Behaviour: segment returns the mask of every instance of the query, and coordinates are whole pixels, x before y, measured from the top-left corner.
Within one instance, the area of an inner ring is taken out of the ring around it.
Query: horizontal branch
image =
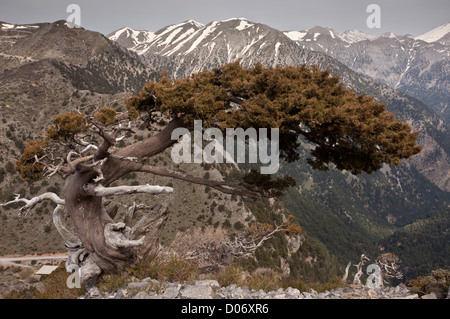
[[[258,193],[249,191],[246,187],[241,184],[235,183],[231,183],[223,181],[218,181],[206,179],[167,169],[159,167],[137,163],[130,163],[129,168],[133,171],[145,172],[150,173],[161,176],[169,177],[193,183],[208,186],[216,189],[224,193],[234,195],[238,195],[244,198],[251,200],[256,200],[261,196]]]
[[[6,206],[14,203],[18,203],[22,202],[26,204],[24,206],[20,208],[20,212],[26,211],[26,214],[37,204],[45,200],[50,200],[57,204],[58,205],[65,205],[65,203],[64,199],[62,199],[57,195],[56,194],[51,192],[47,192],[47,193],[42,194],[31,199],[22,198],[21,199],[19,194],[16,194],[16,198],[13,200],[3,204],[0,204],[0,206]]]
[[[147,185],[127,186],[105,187],[103,185],[89,184],[84,188],[87,193],[93,196],[101,196],[99,197],[110,196],[128,194],[141,193],[145,193],[155,195],[160,194],[173,193],[173,187],[160,186],[156,185],[156,186],[145,184]]]

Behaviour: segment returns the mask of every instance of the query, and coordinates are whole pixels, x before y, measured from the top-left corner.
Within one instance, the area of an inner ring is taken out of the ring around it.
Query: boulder
[[[195,283],[195,285],[200,286],[209,286],[214,289],[216,289],[220,288],[220,285],[217,280],[197,280]]]
[[[188,285],[181,289],[181,299],[212,299],[214,294],[213,290],[210,286],[206,285],[199,285],[201,286],[193,285]]]
[[[147,293],[148,292],[142,291],[138,293],[132,298],[135,299],[149,299],[152,297]]]
[[[421,297],[421,299],[437,299],[437,297],[436,293],[432,292],[429,294],[427,294]]]

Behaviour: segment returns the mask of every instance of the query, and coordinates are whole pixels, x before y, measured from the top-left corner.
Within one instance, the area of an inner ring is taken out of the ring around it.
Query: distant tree
[[[385,253],[377,257],[376,262],[380,269],[380,273],[381,277],[380,279],[382,287],[386,283],[388,283],[388,280],[393,278],[398,279],[403,279],[403,274],[399,271],[400,267],[399,263],[400,263],[398,256],[392,253]]]
[[[168,177],[206,186],[248,200],[256,200],[262,196],[278,196],[282,190],[295,184],[290,176],[272,178],[253,171],[237,181],[218,181],[189,175],[183,172],[150,165],[146,159],[156,156],[176,143],[170,136],[176,128],[193,129],[193,120],[203,120],[203,127],[232,128],[279,128],[280,140],[280,159],[290,162],[299,161],[300,136],[313,146],[308,162],[313,168],[323,170],[333,167],[356,174],[376,171],[384,164],[395,165],[419,152],[421,148],[416,145],[417,132],[412,132],[409,125],[395,119],[393,114],[386,112],[384,105],[365,95],[358,95],[343,86],[338,77],[314,67],[310,69],[305,66],[264,68],[260,63],[245,70],[238,62],[208,71],[201,72],[181,80],[170,80],[165,73],[159,82],[148,82],[139,94],[127,100],[128,113],[119,113],[109,108],[101,108],[93,115],[71,112],[56,116],[43,138],[27,142],[22,156],[17,160],[16,168],[24,180],[34,180],[60,173],[67,179],[61,197],[54,193],[45,193],[31,199],[18,198],[5,204],[24,202],[21,211],[29,211],[39,202],[48,199],[55,202],[54,220],[69,249],[68,263],[80,264],[81,281],[89,285],[102,273],[111,273],[135,265],[144,258],[152,258],[158,251],[158,239],[168,215],[165,205],[157,205],[135,225],[131,227],[131,218],[136,210],[145,208],[138,205],[131,206],[124,222],[116,223],[113,219],[118,207],[106,210],[104,197],[134,193],[161,194],[173,192],[173,187],[143,185],[127,186],[110,186],[122,176],[136,172],[141,172]],[[153,122],[161,124],[161,113],[167,122],[164,128],[141,141],[119,147],[118,142],[134,133],[128,120],[143,120],[149,128]],[[62,222],[65,214],[69,215],[75,228],[75,233],[69,232]]]

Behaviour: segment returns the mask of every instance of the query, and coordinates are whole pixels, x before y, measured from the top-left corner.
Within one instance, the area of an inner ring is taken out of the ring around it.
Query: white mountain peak
[[[179,25],[186,24],[191,24],[199,28],[201,28],[205,26],[205,25],[194,20],[190,19],[190,20],[185,21]]]
[[[429,31],[423,34],[416,37],[414,38],[417,40],[421,40],[429,43],[436,42],[450,32],[450,22],[448,22]]]

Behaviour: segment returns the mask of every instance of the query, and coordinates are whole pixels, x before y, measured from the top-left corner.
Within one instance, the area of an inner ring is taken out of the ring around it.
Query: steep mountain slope
[[[448,257],[450,254],[450,209],[436,212],[426,219],[419,220],[400,229],[395,231],[392,235],[386,238],[382,242],[383,248],[389,251],[392,251],[398,255],[405,265],[409,265],[405,269],[405,275],[411,278],[415,278],[420,274],[427,273],[427,269],[437,269],[437,267],[449,267],[449,262]]]
[[[0,72],[19,66],[45,60],[56,61],[63,72],[71,73],[70,79],[76,89],[89,89],[101,93],[108,93],[130,91],[140,87],[151,78],[156,75],[137,58],[121,47],[100,34],[79,28],[69,28],[65,25],[65,21],[58,21],[53,23],[45,23],[30,25],[16,25],[6,24],[14,27],[0,28]]]
[[[315,27],[310,30],[285,32],[285,34],[303,48],[323,52],[343,63],[352,69],[420,100],[430,107],[449,122],[450,118],[450,110],[449,106],[450,96],[450,84],[448,80],[450,76],[450,50],[449,43],[444,40],[450,38],[450,22],[422,35],[414,38],[410,36],[399,36],[390,32],[377,37],[368,36],[360,32],[350,31],[340,34],[329,28]]]
[[[298,50],[293,42],[282,33],[265,25],[251,22],[244,19],[231,19],[219,22],[214,21],[204,26],[192,21],[166,27],[156,32],[154,39],[147,43],[143,43],[131,49],[140,54],[148,65],[158,70],[168,69],[175,78],[185,77],[196,72],[234,61],[241,58],[244,64],[248,65],[261,60],[270,65],[283,64],[292,64],[306,55],[306,51]]]

